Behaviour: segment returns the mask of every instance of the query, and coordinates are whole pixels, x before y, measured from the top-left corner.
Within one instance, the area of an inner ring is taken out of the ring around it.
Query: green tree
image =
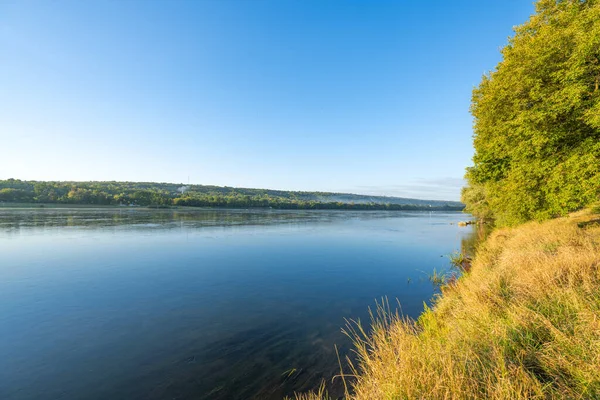
[[[27,202],[32,200],[32,195],[25,190],[21,189],[8,188],[0,189],[0,202]]]
[[[511,225],[532,219],[544,219],[566,214],[597,200],[600,193],[600,0],[541,0],[536,3],[536,13],[524,24],[515,29],[515,34],[502,51],[503,58],[494,71],[485,76],[473,93],[471,111],[474,117],[474,165],[467,170],[466,177],[469,185],[463,192],[463,200],[468,210],[480,217],[493,218],[501,225]]]

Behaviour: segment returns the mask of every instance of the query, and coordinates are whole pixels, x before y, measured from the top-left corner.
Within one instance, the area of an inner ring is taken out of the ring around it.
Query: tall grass
[[[393,399],[600,399],[600,225],[594,222],[600,217],[589,211],[542,223],[528,223],[517,228],[498,230],[479,248],[470,268],[452,285],[447,287],[431,309],[426,309],[417,321],[405,318],[391,310],[387,301],[379,304],[373,315],[373,324],[369,331],[358,323],[350,323],[346,331],[354,340],[358,365],[350,365],[352,378],[345,377],[350,388],[346,398],[358,400]],[[307,400],[327,398],[322,391],[302,398]]]

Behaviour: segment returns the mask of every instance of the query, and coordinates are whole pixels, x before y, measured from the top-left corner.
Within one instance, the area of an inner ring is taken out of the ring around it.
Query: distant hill
[[[439,207],[447,205],[455,207],[464,207],[462,203],[456,201],[434,200],[428,200],[409,198],[386,196],[378,196],[354,194],[342,193],[315,193],[315,200],[320,201],[327,201],[347,203],[366,204],[364,203],[385,204],[418,205],[424,205],[436,207]],[[304,193],[302,192],[294,192],[297,193]]]
[[[98,181],[84,182],[52,181],[25,181],[14,179],[0,180],[0,202],[50,203],[69,204],[164,206],[254,207],[265,207],[291,209],[386,209],[396,210],[408,209],[442,209],[463,210],[464,204],[454,201],[426,200],[396,197],[363,195],[342,193],[290,191],[203,185],[190,185],[170,183]]]
[[[291,199],[297,199],[306,201],[329,202],[334,202],[364,204],[370,203],[379,204],[423,205],[429,205],[438,207],[448,205],[456,207],[464,207],[462,203],[455,201],[433,200],[426,200],[409,198],[386,196],[375,196],[345,193],[327,192],[288,191],[269,189],[243,188],[239,188],[223,186],[199,185],[178,185],[178,187],[188,187],[187,193],[202,193],[209,194],[213,193],[228,194],[233,192],[251,196],[261,195],[265,194],[272,197]],[[170,184],[158,184],[161,185],[172,185]]]

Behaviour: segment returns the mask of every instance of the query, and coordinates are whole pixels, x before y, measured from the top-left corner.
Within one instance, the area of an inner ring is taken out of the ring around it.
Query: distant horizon
[[[121,183],[144,183],[165,184],[169,184],[187,186],[211,186],[223,188],[246,189],[261,190],[294,192],[305,193],[313,193],[357,195],[362,196],[396,198],[429,201],[439,201],[456,202],[460,203],[460,200],[453,200],[445,198],[428,198],[414,197],[403,195],[394,195],[376,194],[342,191],[314,190],[300,190],[263,187],[255,187],[237,186],[213,184],[191,183],[171,181],[157,181],[117,180],[79,180],[35,179],[22,179],[13,177],[5,178],[0,177],[0,181],[13,179],[24,182],[50,182],[73,183],[106,183],[110,182]]]

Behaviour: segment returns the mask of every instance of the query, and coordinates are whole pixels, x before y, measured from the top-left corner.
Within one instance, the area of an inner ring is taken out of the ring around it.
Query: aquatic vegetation
[[[460,251],[456,251],[451,254],[448,257],[452,266],[457,269],[464,272],[464,271],[468,269],[468,265],[470,264],[471,260],[464,252]]]
[[[429,276],[429,280],[433,285],[441,287],[441,286],[445,285],[450,278],[451,274],[444,272],[438,272],[435,268],[432,273]]]

